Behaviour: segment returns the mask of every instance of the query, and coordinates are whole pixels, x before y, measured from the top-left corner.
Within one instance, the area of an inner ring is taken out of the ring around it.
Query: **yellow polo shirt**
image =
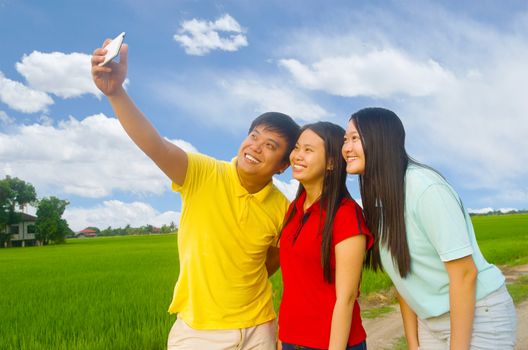
[[[251,327],[276,318],[272,303],[272,291],[265,265],[267,251],[270,245],[277,245],[277,239],[288,204],[287,199],[271,182],[258,193],[250,194],[241,186],[236,170],[236,157],[231,163],[217,160],[207,156],[190,153],[186,178],[183,185],[172,184],[173,190],[181,193],[183,205],[178,234],[180,273],[169,309],[169,313],[179,313],[179,317],[194,329],[234,329]]]

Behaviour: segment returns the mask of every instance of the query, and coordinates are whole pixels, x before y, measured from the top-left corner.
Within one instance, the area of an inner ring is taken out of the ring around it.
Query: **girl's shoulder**
[[[361,212],[362,208],[359,205],[353,198],[349,197],[346,197],[341,200],[338,210],[339,211],[351,211],[355,212],[356,210],[360,210]]]
[[[363,210],[356,201],[352,198],[343,198],[338,208],[335,216],[334,221],[340,222],[344,221],[348,224],[354,223],[355,225],[359,224],[363,224],[365,219],[364,218]]]
[[[405,180],[405,185],[407,190],[412,189],[420,191],[424,190],[432,185],[446,185],[447,181],[440,174],[434,170],[428,167],[420,165],[414,164],[409,164],[406,171]]]
[[[367,249],[370,249],[373,243],[373,237],[366,223],[362,209],[354,199],[350,198],[343,198],[338,209],[333,223],[334,233],[334,241],[336,244],[346,238],[360,234],[367,235]]]

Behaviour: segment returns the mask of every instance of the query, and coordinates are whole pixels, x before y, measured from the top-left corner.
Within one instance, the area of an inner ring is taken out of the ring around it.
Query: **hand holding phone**
[[[105,59],[103,62],[99,63],[99,66],[103,66],[105,65],[112,60],[118,55],[123,42],[125,36],[125,32],[122,32],[122,33],[112,40],[108,45],[103,48],[107,50],[107,52],[105,55]]]

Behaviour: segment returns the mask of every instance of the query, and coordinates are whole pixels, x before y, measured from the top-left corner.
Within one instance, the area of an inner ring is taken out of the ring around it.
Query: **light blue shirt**
[[[479,300],[502,286],[506,280],[499,269],[485,260],[477,244],[472,224],[469,215],[463,207],[457,194],[441,176],[432,170],[417,165],[409,164],[405,178],[405,218],[407,238],[411,260],[411,272],[402,280],[388,250],[384,246],[380,246],[380,254],[383,267],[392,280],[398,292],[421,320],[443,314],[449,311],[449,278],[444,262],[450,261],[471,255],[478,270],[476,297]]]

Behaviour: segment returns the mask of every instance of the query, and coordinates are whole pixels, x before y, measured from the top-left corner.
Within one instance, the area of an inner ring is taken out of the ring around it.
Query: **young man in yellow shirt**
[[[181,193],[183,206],[178,237],[180,273],[168,312],[178,313],[178,318],[171,330],[168,341],[168,349],[275,349],[276,331],[271,288],[268,278],[279,267],[277,238],[288,204],[287,200],[272,183],[272,176],[285,170],[289,165],[288,157],[299,133],[299,127],[288,115],[272,112],[263,114],[254,120],[234,159],[229,163],[202,155],[188,153],[161,137],[141,111],[136,107],[122,86],[127,72],[127,48],[126,43],[121,50],[120,62],[99,66],[104,59],[105,49],[96,49],[92,57],[92,76],[97,87],[107,96],[116,115],[130,137],[158,166],[173,181],[173,189]]]

